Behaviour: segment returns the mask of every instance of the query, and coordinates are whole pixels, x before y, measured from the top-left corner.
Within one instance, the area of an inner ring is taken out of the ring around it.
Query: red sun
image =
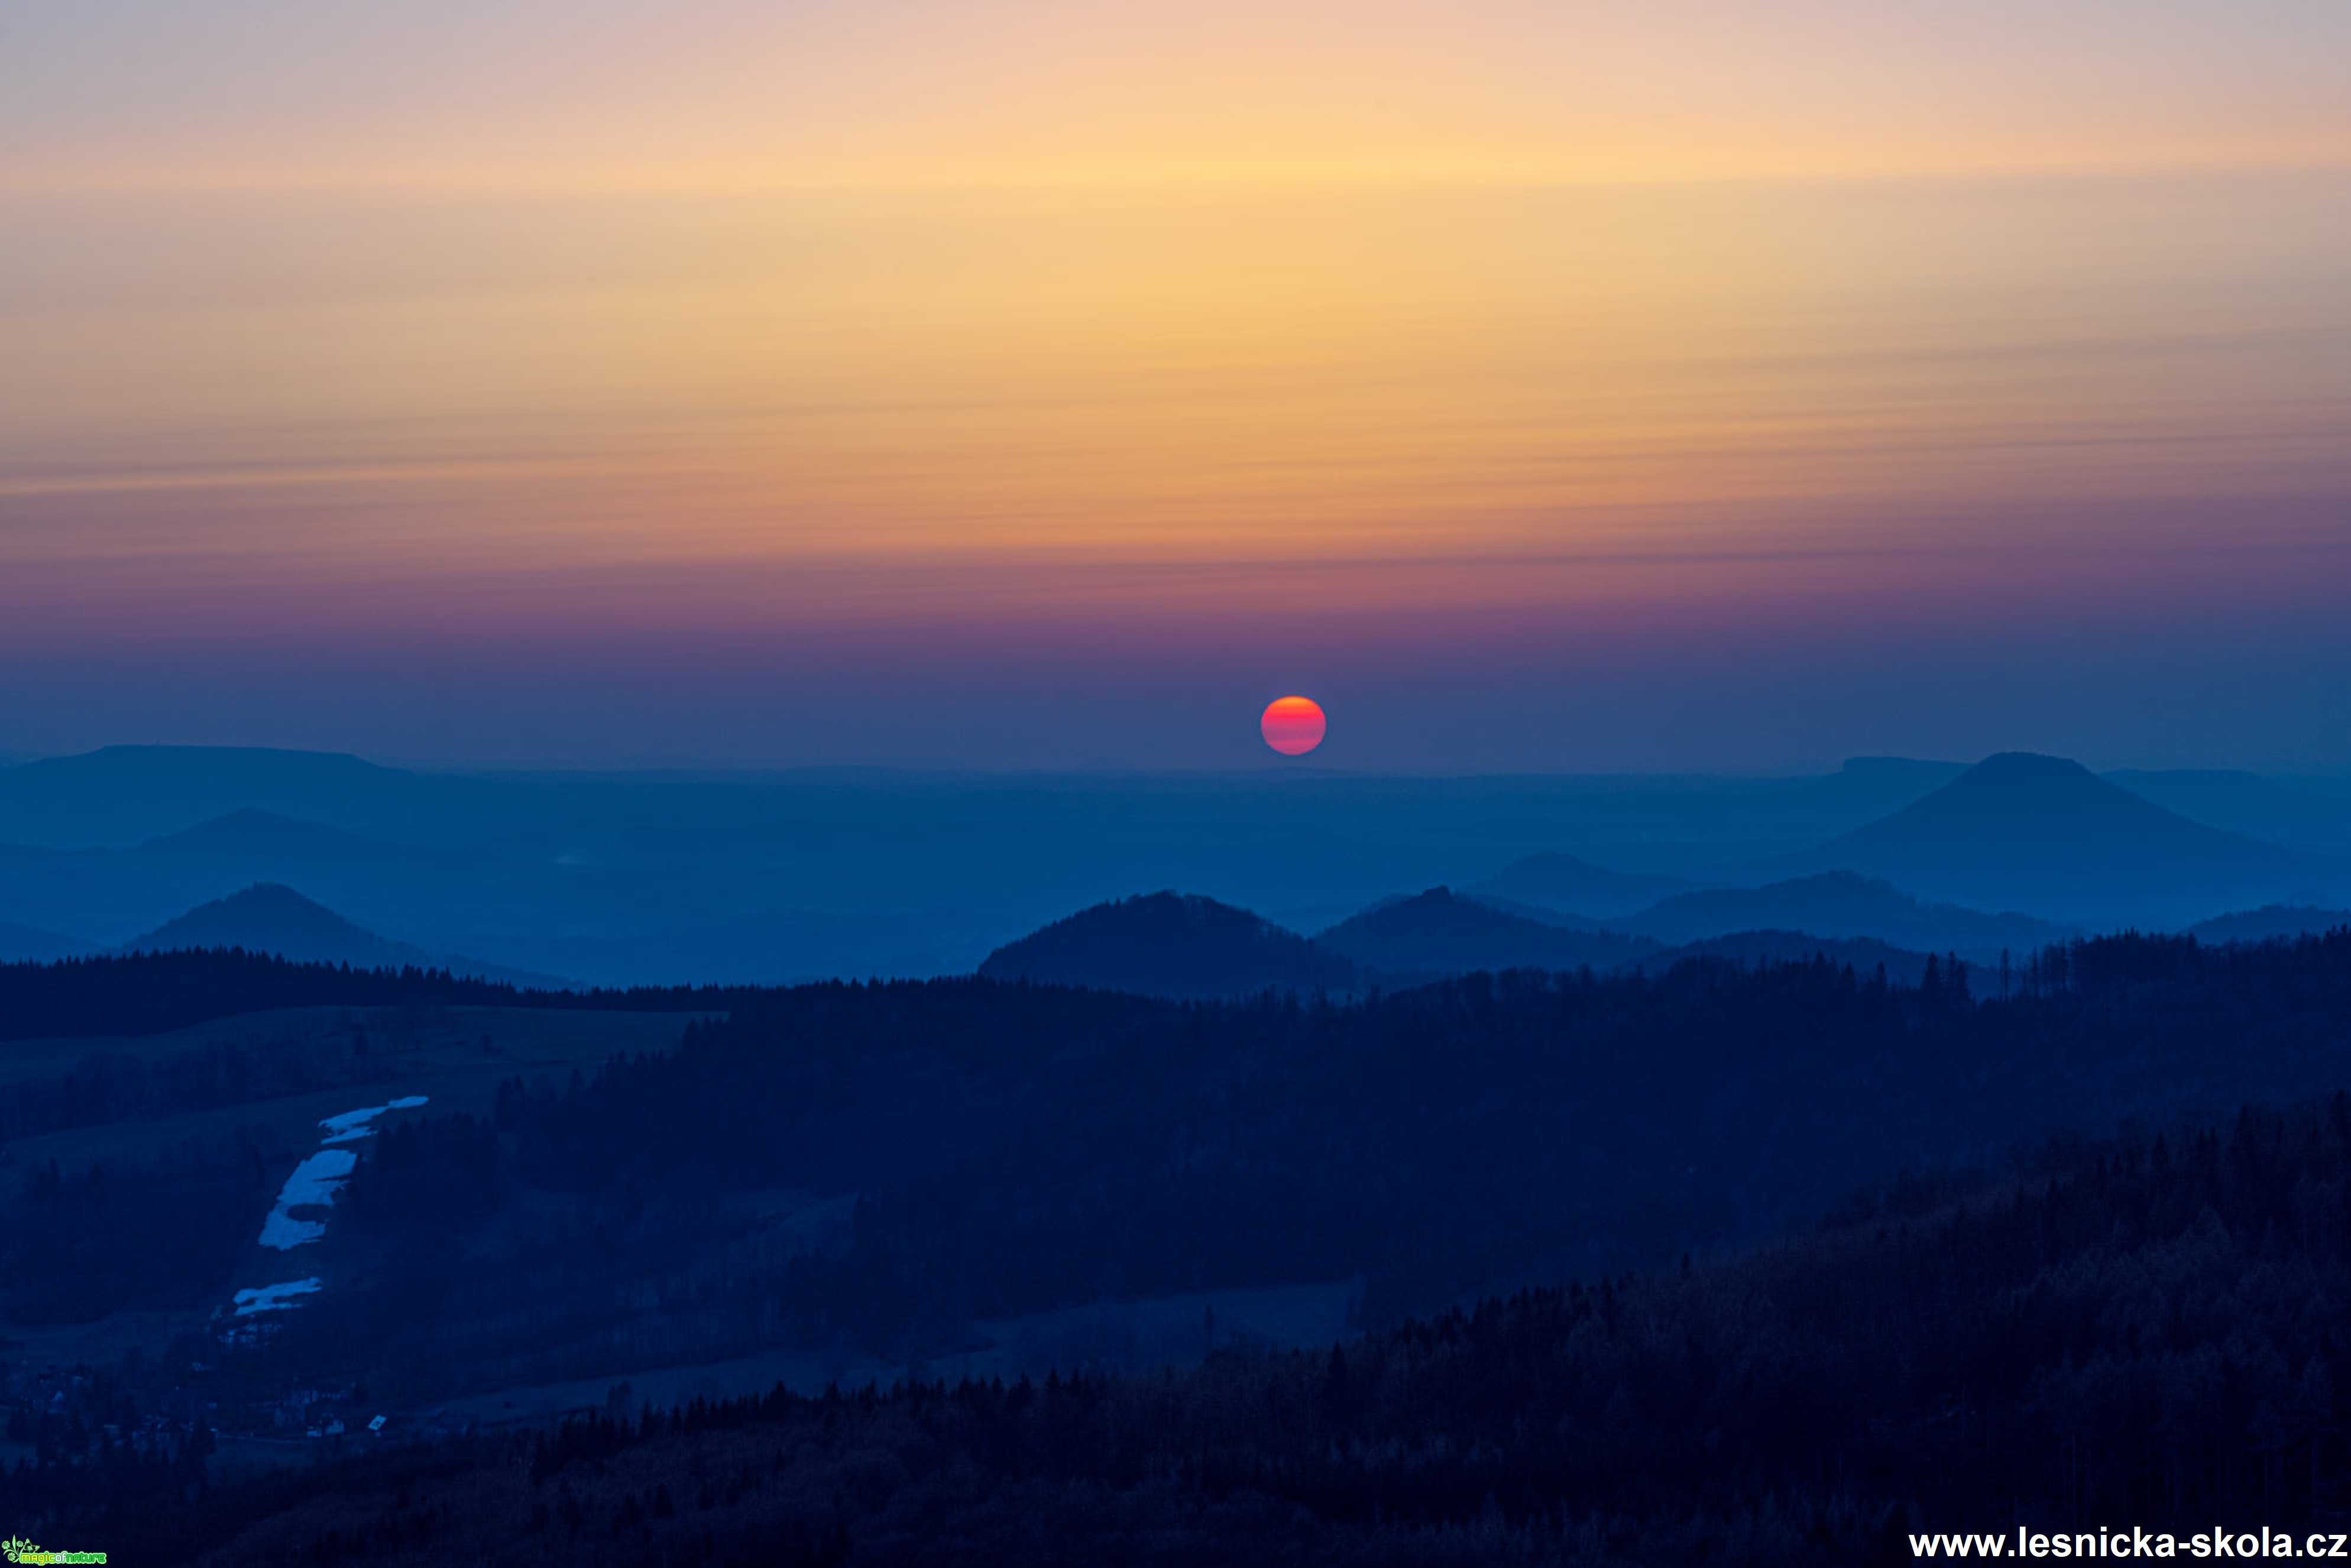
[[[1326,730],[1326,717],[1319,704],[1305,696],[1287,695],[1273,701],[1264,711],[1260,722],[1261,735],[1271,748],[1287,756],[1301,756],[1314,749],[1322,742]]]

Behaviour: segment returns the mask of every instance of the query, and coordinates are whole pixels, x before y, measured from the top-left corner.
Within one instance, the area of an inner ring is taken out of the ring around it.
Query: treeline
[[[307,1038],[285,1036],[215,1041],[160,1056],[124,1051],[92,1051],[51,1077],[19,1081],[0,1102],[0,1151],[15,1139],[119,1121],[237,1106],[349,1082],[353,1073],[352,1039],[365,1039],[361,1025],[337,1034],[316,1030]]]
[[[241,1013],[279,1009],[326,1006],[448,1005],[644,1010],[724,1009],[750,993],[743,988],[681,987],[576,991],[528,989],[417,967],[370,969],[324,963],[296,963],[273,955],[233,948],[83,956],[53,962],[0,965],[0,1040],[150,1035]]]
[[[14,1164],[5,1174],[15,1190],[0,1196],[0,1320],[17,1326],[89,1322],[119,1311],[206,1310],[223,1301],[233,1286],[231,1266],[251,1244],[287,1168],[304,1152],[252,1129],[237,1129],[68,1171],[54,1158]]]
[[[56,1534],[43,1535],[45,1522],[81,1519],[133,1520],[148,1511],[173,1517],[205,1490],[207,1458],[216,1450],[216,1438],[206,1426],[184,1431],[141,1431],[134,1406],[121,1412],[128,1419],[93,1427],[76,1415],[18,1416],[10,1423],[10,1439],[32,1447],[34,1453],[0,1470],[0,1508],[12,1521],[10,1536],[48,1543]],[[143,1538],[149,1526],[131,1525]]]
[[[924,1384],[806,1398],[787,1394],[576,1420],[551,1433],[455,1447],[345,1466],[190,1511],[183,1555],[217,1546],[221,1561],[423,1563],[493,1542],[516,1563],[1908,1563],[1908,1531],[2306,1528],[2350,1507],[2351,1101],[2341,1095],[2285,1113],[2250,1109],[2217,1124],[2042,1148],[2023,1174],[1952,1200],[1920,1184],[1864,1195],[1839,1227],[1741,1260],[1514,1292],[1311,1354],[1222,1354],[1186,1375]]]

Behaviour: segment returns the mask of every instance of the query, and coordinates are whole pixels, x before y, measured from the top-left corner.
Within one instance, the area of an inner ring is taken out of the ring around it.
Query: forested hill
[[[1101,904],[1053,923],[994,950],[978,967],[982,978],[1084,987],[1175,998],[1243,997],[1266,990],[1344,991],[1359,982],[1351,962],[1250,912],[1202,896],[1163,892]]]
[[[1656,950],[1651,940],[1617,932],[1568,928],[1528,917],[1439,888],[1374,906],[1325,930],[1316,939],[1317,946],[1359,965],[1365,972],[1399,984],[1437,976],[1519,967],[1552,969],[1614,968]]]
[[[584,1082],[511,1086],[487,1122],[427,1112],[385,1127],[338,1207],[339,1236],[358,1253],[399,1259],[364,1288],[330,1292],[287,1321],[280,1346],[315,1378],[392,1371],[436,1399],[489,1379],[543,1384],[606,1374],[611,1343],[643,1343],[671,1364],[711,1363],[775,1346],[840,1348],[897,1365],[970,1350],[983,1322],[1118,1300],[1357,1280],[1359,1322],[1374,1327],[1493,1290],[1614,1270],[1758,1241],[1897,1170],[2001,1164],[2022,1142],[2258,1101],[2283,1103],[2351,1082],[2351,935],[2281,947],[2214,950],[2171,939],[2085,943],[2028,967],[2016,996],[1985,1000],[1980,977],[1937,964],[1918,988],[1894,988],[1826,962],[1750,969],[1698,962],[1660,977],[1479,976],[1341,1008],[1270,997],[1243,1004],[1186,1003],[976,980],[815,987],[763,996],[689,1030],[674,1053],[615,1061]],[[842,1196],[844,1227],[826,1249],[780,1253],[741,1230],[735,1211],[779,1191]],[[661,1285],[682,1255],[698,1259],[692,1306],[669,1307]]]
[[[302,963],[233,948],[83,956],[51,962],[0,965],[0,1040],[146,1035],[244,1013],[298,1007],[423,1004],[685,1011],[726,1009],[751,993],[741,988],[643,988],[580,992],[537,990],[416,967],[371,969],[328,963]]]
[[[118,1469],[114,1493],[49,1533],[105,1543],[124,1559],[434,1564],[494,1542],[509,1563],[858,1564],[977,1563],[1419,1564],[1716,1562],[1753,1565],[1909,1563],[1908,1532],[2313,1527],[2346,1509],[2351,1346],[2337,1304],[2351,1298],[2351,1103],[2340,1095],[2287,1115],[2247,1111],[2211,1128],[2046,1149],[2015,1178],[1973,1187],[1912,1182],[1849,1203],[1836,1227],[1744,1260],[1521,1292],[1311,1354],[1222,1353],[1186,1375],[931,1384],[801,1399],[785,1393],[464,1440],[202,1494],[187,1488],[185,1465]],[[21,1474],[0,1500],[26,1510],[60,1495]]]

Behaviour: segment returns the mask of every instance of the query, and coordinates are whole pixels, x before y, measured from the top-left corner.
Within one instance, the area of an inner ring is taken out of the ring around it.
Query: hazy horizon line
[[[819,761],[764,763],[720,760],[549,758],[529,762],[493,761],[477,758],[379,756],[333,747],[259,744],[228,741],[157,741],[130,740],[63,750],[0,750],[0,772],[38,763],[75,760],[117,751],[229,753],[349,759],[388,771],[486,778],[545,776],[725,779],[862,775],[908,779],[1266,780],[1289,777],[1377,781],[1550,780],[1792,780],[1832,777],[1858,765],[1880,764],[1969,768],[1998,756],[2033,755],[2074,762],[2094,773],[2235,773],[2263,779],[2351,779],[2351,768],[2339,772],[2264,768],[2210,762],[2190,767],[2097,760],[2026,747],[2002,747],[1974,758],[1922,756],[1893,752],[1855,752],[1839,758],[1767,767],[1404,769],[1355,767],[1327,761],[1270,758],[1262,764],[1207,767],[1153,766],[1112,762],[1023,765],[1015,763]]]

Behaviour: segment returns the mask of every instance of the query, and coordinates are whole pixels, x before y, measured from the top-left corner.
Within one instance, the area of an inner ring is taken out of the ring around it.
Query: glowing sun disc
[[[1326,719],[1322,708],[1311,698],[1288,695],[1270,704],[1261,716],[1260,730],[1267,746],[1286,756],[1300,756],[1312,750],[1322,742],[1326,732]]]

